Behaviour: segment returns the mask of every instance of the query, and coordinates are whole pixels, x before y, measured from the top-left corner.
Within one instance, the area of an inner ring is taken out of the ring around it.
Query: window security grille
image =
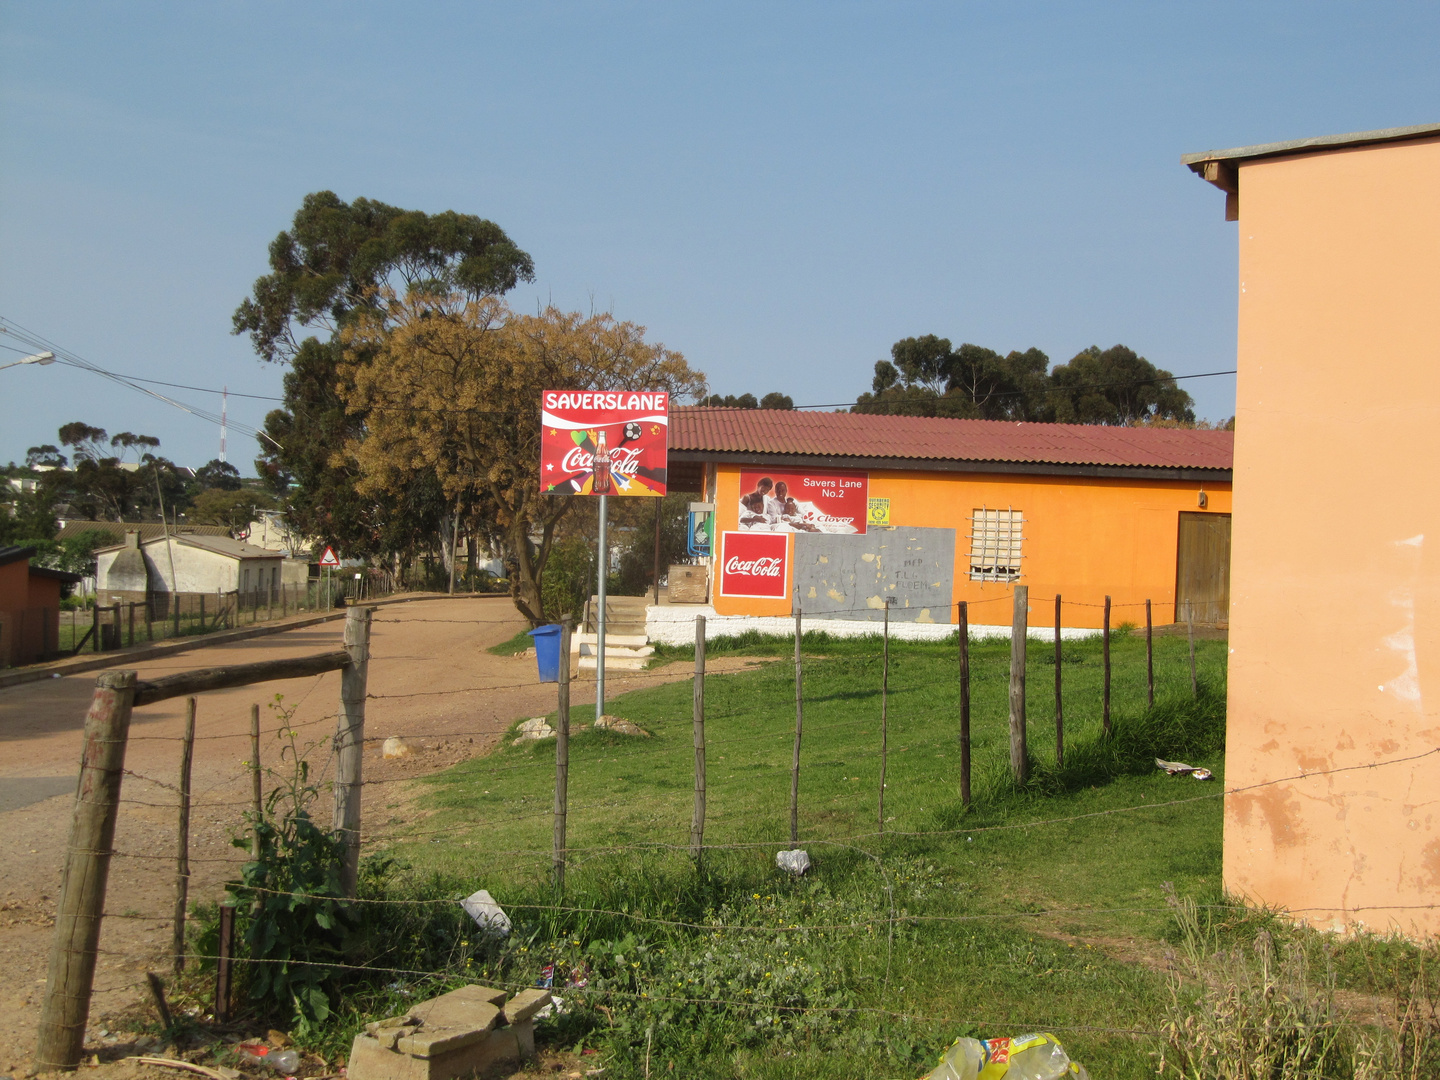
[[[1020,579],[1024,520],[1021,512],[1013,509],[990,509],[981,507],[974,510],[972,516],[970,575],[972,581],[1014,582]]]

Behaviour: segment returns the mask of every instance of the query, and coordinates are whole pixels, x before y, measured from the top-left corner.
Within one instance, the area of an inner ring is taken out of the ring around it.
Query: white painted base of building
[[[752,631],[765,635],[794,636],[794,617],[719,616],[711,605],[649,605],[646,610],[647,639],[653,644],[686,645],[695,641],[694,619],[698,616],[706,617],[706,640],[740,635]],[[803,621],[803,630],[824,632],[838,638],[880,637],[883,626],[878,622],[806,616]],[[954,635],[956,628],[953,624],[902,622],[897,620],[890,623],[890,637],[897,640],[942,640]],[[971,640],[1011,638],[1011,627],[973,624],[969,627]],[[1061,628],[1061,640],[1076,640],[1098,635],[1100,631],[1093,628]],[[1031,626],[1026,636],[1033,639],[1054,640],[1053,627]]]

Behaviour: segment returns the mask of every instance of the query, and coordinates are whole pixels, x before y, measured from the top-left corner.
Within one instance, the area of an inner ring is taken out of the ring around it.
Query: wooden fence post
[[[93,985],[99,941],[136,679],[135,671],[106,671],[99,676],[84,727],[82,762],[61,882],[45,994],[39,1021],[36,1065],[40,1071],[75,1068],[80,1062]]]
[[[252,790],[251,795],[251,808],[253,816],[252,829],[251,854],[252,860],[258,861],[261,852],[260,829],[263,812],[263,792],[261,766],[260,727],[259,704],[252,704],[250,711],[250,769]]]
[[[147,591],[145,605],[145,621],[147,641],[154,641],[153,622],[153,595]]]
[[[1193,602],[1186,600],[1186,615],[1187,633],[1189,641],[1189,654],[1192,689],[1192,697],[1198,697],[1198,681],[1196,665],[1195,643],[1193,621]]]
[[[1147,701],[1149,709],[1154,707],[1153,634],[1152,609],[1151,599],[1147,599],[1145,604],[1146,612],[1146,649],[1147,671]]]
[[[128,644],[132,647],[135,643],[135,603],[131,601],[128,605]]]
[[[1055,671],[1054,680],[1056,747],[1056,767],[1063,767],[1064,743],[1063,701],[1062,690],[1062,597],[1058,592],[1055,601],[1054,654]]]
[[[1105,737],[1111,735],[1111,664],[1110,641],[1111,615],[1111,597],[1107,595],[1104,602],[1102,652],[1103,672],[1102,711],[1102,730]]]
[[[180,600],[181,594],[177,591],[170,593],[172,608],[173,632],[172,636],[176,637],[180,637],[181,627]]]
[[[798,800],[800,765],[803,724],[802,627],[802,615],[800,598],[797,592],[793,599],[795,624],[794,657],[795,679],[796,719],[792,758],[789,827],[791,848],[798,844]]]
[[[373,608],[357,607],[346,612],[344,645],[352,660],[341,672],[340,714],[335,742],[336,765],[334,831],[340,834],[346,848],[341,874],[342,894],[353,898],[356,889],[360,842],[365,703],[368,666],[368,649]]]
[[[1028,627],[1028,586],[1016,585],[1014,591],[1009,689],[1009,715],[1010,757],[1012,772],[1017,783],[1023,785],[1028,779],[1028,759],[1026,717],[1026,650]]]
[[[970,674],[968,639],[968,601],[959,601],[958,609],[959,676],[960,682],[960,735],[961,777],[960,781],[962,805],[968,806],[971,801],[971,729]]]
[[[185,932],[189,877],[188,838],[191,803],[191,781],[197,705],[197,699],[192,695],[186,702],[186,720],[179,777],[179,806],[177,848],[176,887],[172,941],[173,969],[177,978],[183,971],[185,960]]]
[[[566,864],[568,797],[568,745],[570,730],[570,647],[571,631],[569,617],[562,618],[561,627],[557,690],[556,773],[554,796],[553,854],[552,859],[556,894],[563,894]]]
[[[230,1021],[231,980],[234,934],[234,917],[236,909],[234,903],[222,903],[219,908],[218,939],[214,1014],[217,1021],[223,1024]]]
[[[882,638],[881,724],[882,732],[878,803],[878,832],[883,835],[884,829],[884,801],[888,756],[888,710],[889,610],[889,597],[885,597]]]
[[[98,603],[98,595],[97,593],[92,610],[92,620],[93,648],[94,652],[98,653],[102,651],[101,639],[102,635],[100,627],[100,607]]]
[[[704,616],[697,616],[695,624],[695,668],[693,694],[693,735],[695,776],[694,781],[694,803],[690,836],[691,854],[698,864],[702,856],[704,827],[706,811],[706,751],[704,721],[705,668],[706,652],[706,621]]]

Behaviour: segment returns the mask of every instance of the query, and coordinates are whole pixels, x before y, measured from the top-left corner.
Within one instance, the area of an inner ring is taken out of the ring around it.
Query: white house
[[[97,550],[97,592],[103,603],[144,599],[146,593],[226,593],[239,590],[244,595],[269,591],[278,599],[280,586],[287,581],[283,565],[288,561],[279,553],[225,537],[184,533],[141,540],[138,532],[127,532],[125,543]]]

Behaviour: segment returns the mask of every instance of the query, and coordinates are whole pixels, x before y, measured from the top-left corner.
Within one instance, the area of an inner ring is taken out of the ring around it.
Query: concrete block
[[[505,1003],[504,1012],[506,1019],[513,1025],[533,1018],[536,1012],[552,1001],[551,992],[547,989],[528,989],[518,993],[511,999]]]
[[[534,1054],[533,1014],[551,998],[546,990],[533,990],[518,994],[512,1007],[518,1023],[502,1011],[505,991],[471,985],[415,1005],[408,1014],[368,1024],[365,1032],[355,1037],[347,1067],[348,1080],[460,1080],[500,1062],[519,1061]]]

